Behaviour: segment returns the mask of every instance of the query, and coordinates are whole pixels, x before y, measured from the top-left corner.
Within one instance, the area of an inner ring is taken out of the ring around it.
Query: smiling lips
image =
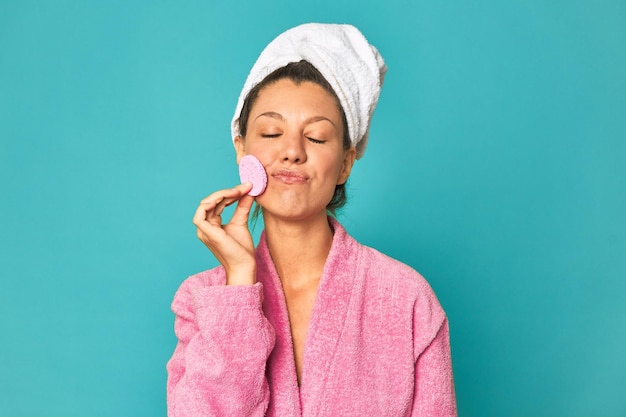
[[[308,177],[302,173],[297,171],[285,170],[283,169],[272,173],[271,177],[272,177],[280,182],[287,184],[302,184],[307,182]]]

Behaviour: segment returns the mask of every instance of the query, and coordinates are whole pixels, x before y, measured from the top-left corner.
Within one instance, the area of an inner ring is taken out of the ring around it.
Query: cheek
[[[343,169],[343,155],[336,152],[329,152],[323,160],[326,165],[325,169],[329,173],[333,173],[331,174],[338,175]]]
[[[317,166],[321,169],[318,171],[324,179],[324,183],[334,186],[340,179],[343,165],[342,161],[336,159],[336,155],[330,155],[324,160],[320,161],[321,163]]]
[[[260,146],[257,144],[251,144],[245,147],[245,153],[247,154],[254,155],[263,165],[267,167],[272,161],[274,157],[273,153],[271,148],[266,146]]]

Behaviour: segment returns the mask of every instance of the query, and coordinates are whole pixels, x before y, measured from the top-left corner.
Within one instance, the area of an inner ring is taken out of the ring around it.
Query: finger
[[[197,226],[199,223],[208,221],[215,224],[221,224],[221,215],[225,207],[237,201],[237,197],[226,197],[232,193],[227,191],[225,196],[221,194],[224,191],[219,191],[202,200],[195,213],[193,219],[193,223]]]
[[[225,198],[236,198],[232,201],[235,201],[242,196],[248,193],[252,188],[252,182],[245,182],[247,183],[240,184],[232,188],[228,189],[220,190],[215,192],[201,200],[201,203],[215,202],[218,203]]]
[[[214,211],[214,215],[221,216],[225,208],[229,206],[233,203],[239,199],[237,198],[232,197],[230,198],[223,198],[220,202],[216,204]]]
[[[197,226],[204,223],[209,222],[216,224],[221,224],[221,217],[215,213],[216,204],[213,202],[206,203],[201,203],[196,210],[193,217],[193,223]]]
[[[208,222],[197,224],[197,237],[203,242],[207,245],[213,246],[217,243],[222,241],[226,235],[226,233],[222,227],[215,226]]]
[[[250,191],[252,187],[252,183],[247,182],[237,186],[232,189],[228,190],[226,194],[221,196],[221,200],[217,202],[215,210],[215,214],[219,216],[222,214],[224,209],[240,199],[244,196]]]
[[[221,217],[215,213],[215,203],[207,203],[205,204],[200,204],[194,215],[193,222],[197,229],[197,235],[205,243],[217,241],[223,237],[225,233],[223,229],[222,221]]]
[[[215,202],[210,202],[208,203],[200,203],[193,216],[193,224],[198,225],[198,224],[206,222],[208,217],[210,216],[215,209]]]
[[[235,188],[240,190],[244,195],[248,193],[252,190],[253,186],[253,183],[249,181],[246,182],[241,184],[235,187]]]

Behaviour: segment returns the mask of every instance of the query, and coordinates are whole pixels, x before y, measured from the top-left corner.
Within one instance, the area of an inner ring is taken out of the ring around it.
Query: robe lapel
[[[263,233],[257,248],[257,277],[264,287],[264,298],[263,309],[267,318],[274,327],[276,338],[274,348],[268,359],[266,373],[271,395],[267,416],[301,417],[302,413],[301,408],[299,387],[298,387],[290,325],[285,297],[279,277],[270,255],[265,238]]]
[[[323,272],[305,340],[301,386],[298,388],[292,338],[286,302],[280,279],[273,263],[263,234],[257,248],[257,277],[264,287],[263,311],[275,330],[276,340],[274,348],[268,360],[266,372],[271,393],[268,416],[309,416],[318,415],[324,405],[326,383],[333,370],[333,365],[348,312],[358,264],[358,255],[355,242],[337,221],[330,219],[334,232],[333,242]]]
[[[317,295],[308,329],[304,347],[303,370],[300,391],[300,397],[303,416],[309,416],[318,415],[324,405],[325,390],[328,379],[333,371],[333,366],[349,308],[358,262],[358,252],[354,241],[340,224],[331,218],[331,224],[335,231],[331,248],[320,282]]]

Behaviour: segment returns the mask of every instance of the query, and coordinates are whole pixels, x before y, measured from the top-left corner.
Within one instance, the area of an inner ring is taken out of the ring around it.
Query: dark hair
[[[308,61],[302,60],[298,62],[293,62],[272,72],[259,83],[253,87],[245,98],[242,109],[239,116],[238,122],[240,135],[244,140],[247,133],[247,127],[250,112],[262,89],[282,79],[289,79],[298,85],[304,82],[312,82],[322,87],[335,98],[342,117],[343,131],[343,149],[346,150],[350,148],[351,144],[347,122],[345,114],[338,98],[332,87],[319,71],[311,64]],[[336,185],[333,196],[325,208],[330,214],[334,215],[336,211],[345,205],[347,201],[345,183]]]

